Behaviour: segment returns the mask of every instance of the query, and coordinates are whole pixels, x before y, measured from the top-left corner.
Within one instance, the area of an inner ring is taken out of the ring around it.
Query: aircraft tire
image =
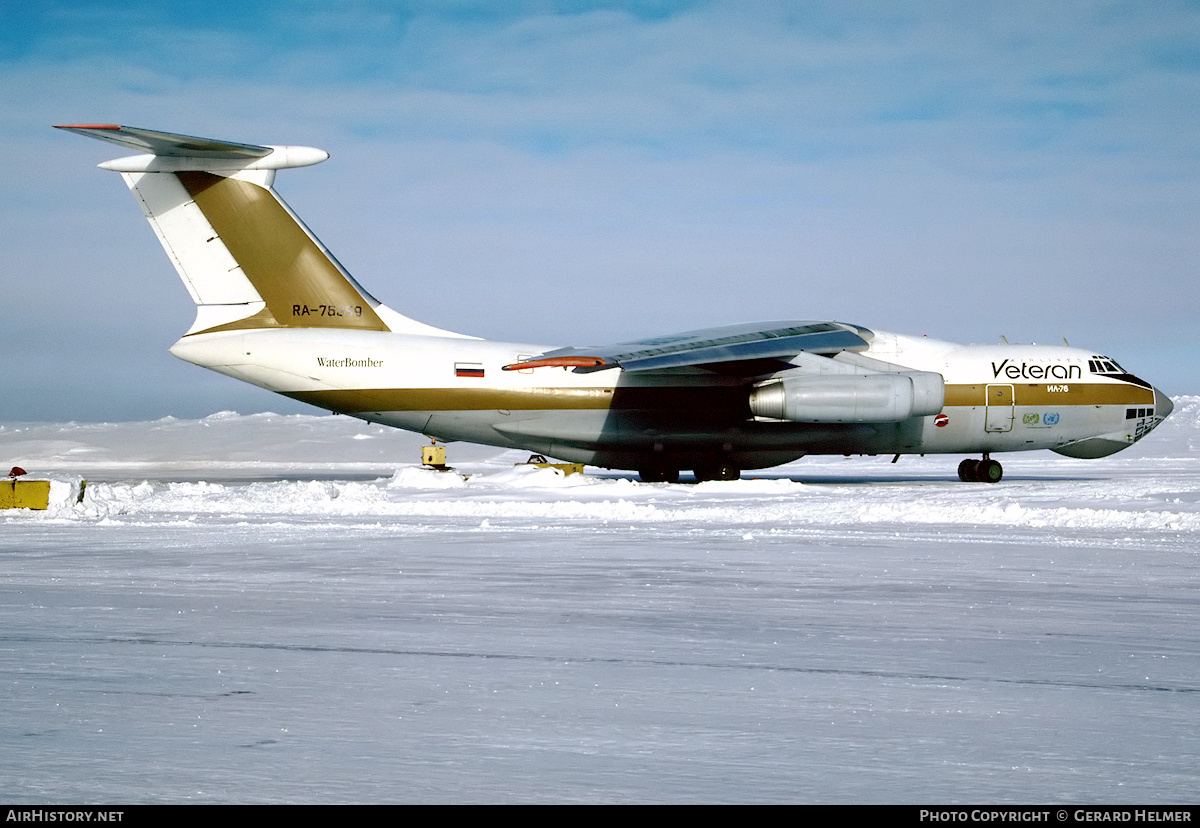
[[[963,460],[958,467],[958,476],[961,482],[978,482],[977,474],[981,461],[969,458]]]
[[[1003,469],[1001,464],[997,461],[990,459],[981,460],[976,471],[976,478],[979,482],[990,483],[997,483],[1003,478]]]
[[[728,481],[739,480],[741,476],[741,470],[729,463],[719,462],[692,470],[697,482],[712,481]]]
[[[639,476],[643,482],[654,483],[678,483],[679,479],[680,469],[662,466],[645,467],[638,471]]]

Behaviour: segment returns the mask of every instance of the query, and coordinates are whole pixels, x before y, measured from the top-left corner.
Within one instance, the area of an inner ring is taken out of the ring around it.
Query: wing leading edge
[[[865,328],[836,322],[814,321],[782,321],[717,327],[594,348],[565,348],[547,352],[534,358],[503,366],[503,370],[518,370],[542,367],[570,367],[577,373],[588,373],[615,368],[635,372],[768,359],[789,359],[801,353],[831,354],[848,350],[861,350],[867,347],[872,333]]]

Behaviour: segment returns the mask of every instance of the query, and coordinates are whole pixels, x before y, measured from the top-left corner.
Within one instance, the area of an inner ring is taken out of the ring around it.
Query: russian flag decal
[[[455,376],[461,378],[484,378],[485,374],[484,368],[482,364],[474,363],[455,363]]]

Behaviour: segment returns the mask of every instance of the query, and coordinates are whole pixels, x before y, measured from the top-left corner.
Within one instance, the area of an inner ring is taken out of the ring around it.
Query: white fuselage
[[[862,356],[899,366],[943,375],[946,401],[940,413],[892,423],[801,423],[754,418],[742,403],[753,383],[698,368],[637,374],[613,370],[577,374],[563,366],[504,371],[502,367],[550,350],[548,346],[463,338],[351,330],[287,329],[234,331],[185,336],[171,350],[180,358],[305,402],[368,420],[420,432],[442,440],[463,440],[542,452],[568,460],[635,469],[641,455],[680,456],[680,464],[710,450],[737,456],[745,469],[765,466],[810,453],[969,453],[1053,449],[1075,456],[1104,456],[1138,440],[1170,412],[1170,400],[1137,378],[1095,373],[1095,354],[1071,347],[1027,345],[968,345],[876,332]]]

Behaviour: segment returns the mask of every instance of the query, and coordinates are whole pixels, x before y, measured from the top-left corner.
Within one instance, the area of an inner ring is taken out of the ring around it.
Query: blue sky
[[[86,2],[0,5],[1,276],[7,297],[9,353],[0,363],[0,421],[200,416],[220,409],[298,411],[298,405],[175,360],[165,350],[192,322],[188,297],[118,176],[93,168],[121,150],[49,129],[51,123],[110,122],[242,141],[317,145],[333,154],[322,166],[280,173],[277,189],[365,286],[395,309],[436,325],[483,336],[560,345],[601,343],[715,324],[782,318],[828,318],[965,342],[1068,340],[1113,356],[1170,393],[1200,393],[1195,344],[1200,327],[1200,2],[475,3],[250,3]]]

